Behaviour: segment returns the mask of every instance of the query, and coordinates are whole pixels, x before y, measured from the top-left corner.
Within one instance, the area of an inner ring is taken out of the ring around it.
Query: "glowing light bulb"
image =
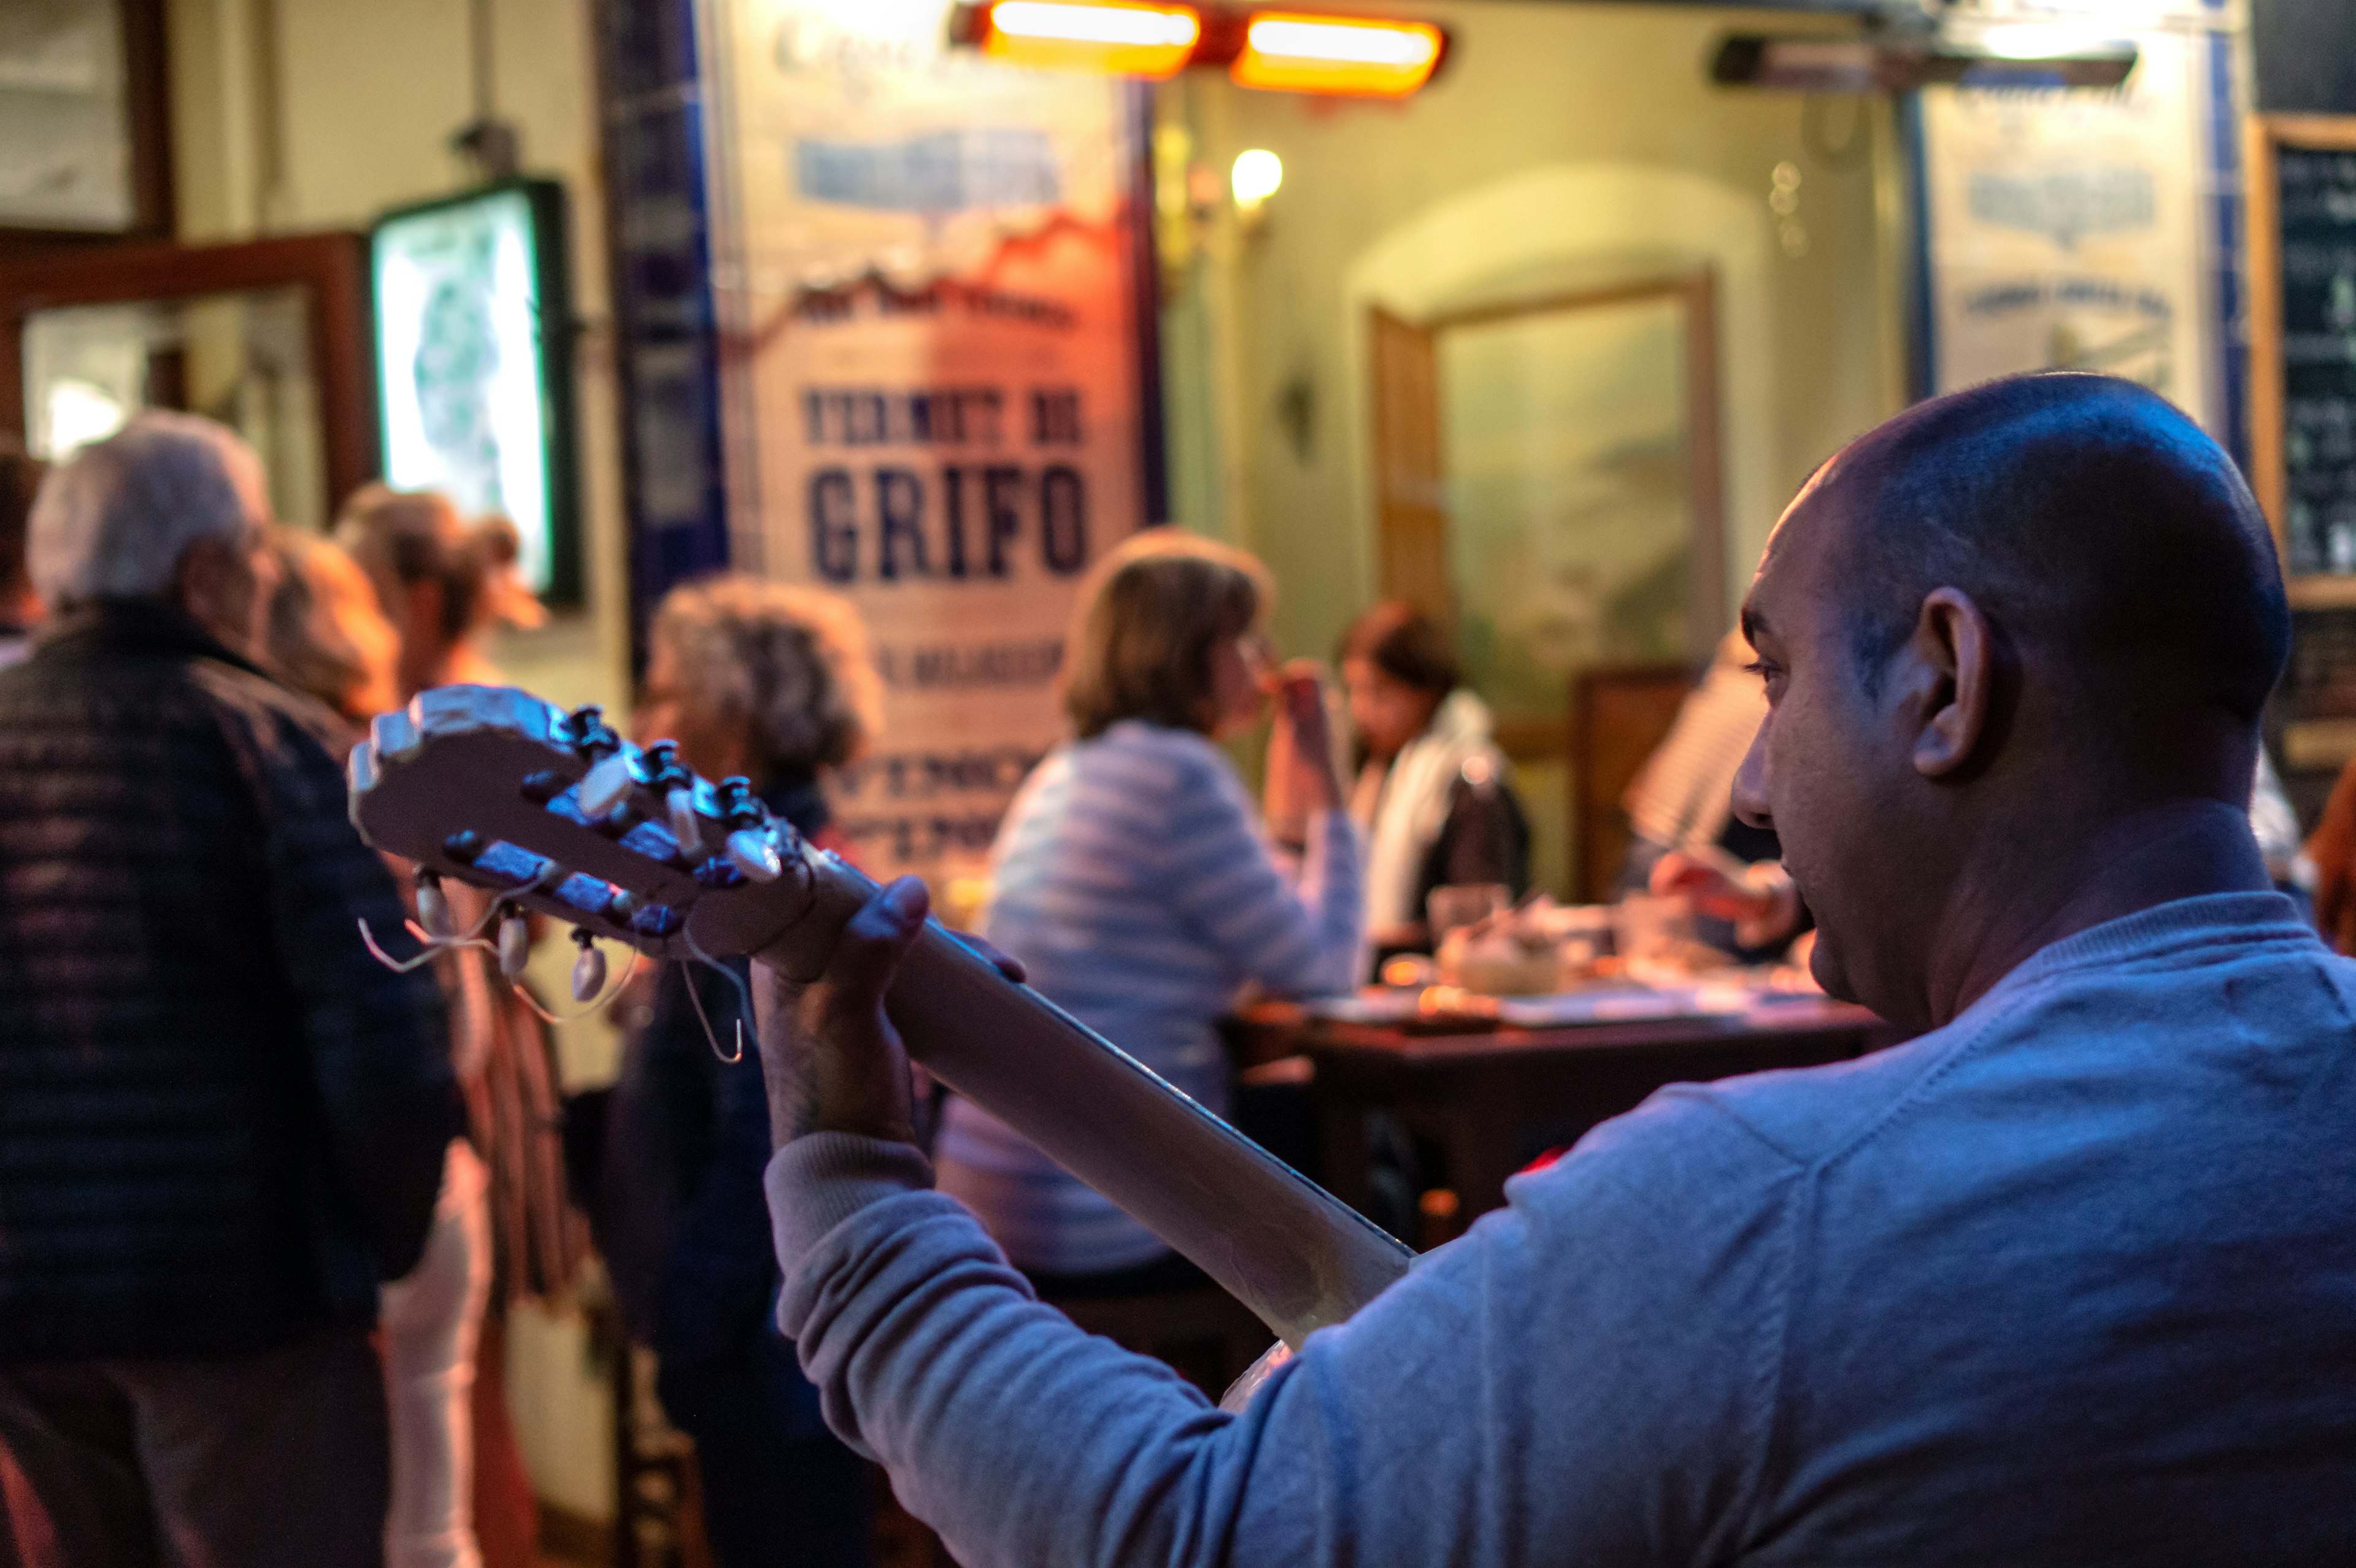
[[[1272,151],[1256,148],[1240,153],[1234,161],[1231,170],[1231,187],[1237,207],[1248,210],[1257,208],[1280,187],[1284,172],[1280,158]]]

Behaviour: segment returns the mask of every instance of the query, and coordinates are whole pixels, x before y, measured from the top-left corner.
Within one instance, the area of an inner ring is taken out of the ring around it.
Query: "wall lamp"
[[[950,13],[950,43],[1019,65],[1164,80],[1186,68],[1226,67],[1234,81],[1248,88],[1333,95],[1398,99],[1411,95],[1431,79],[1446,57],[1450,39],[1444,29],[1425,22],[1278,10],[1244,11],[1142,0],[968,0]]]
[[[2117,87],[2132,73],[2139,50],[2132,41],[2077,37],[2048,26],[2017,26],[1986,29],[1976,37],[1896,32],[1855,37],[1734,35],[1722,38],[1711,66],[1712,79],[1722,85],[1837,93],[1904,92],[1936,83],[1979,88]]]

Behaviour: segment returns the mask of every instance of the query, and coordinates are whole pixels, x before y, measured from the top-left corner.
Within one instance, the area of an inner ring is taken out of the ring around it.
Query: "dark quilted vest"
[[[391,876],[350,827],[325,714],[277,688],[162,606],[117,604],[62,624],[27,661],[0,674],[0,1361],[264,1349],[327,1324],[369,1321],[378,1277],[409,1268],[422,1244],[455,1109],[436,988],[425,976],[394,976],[367,958],[355,921],[395,933],[402,918]]]

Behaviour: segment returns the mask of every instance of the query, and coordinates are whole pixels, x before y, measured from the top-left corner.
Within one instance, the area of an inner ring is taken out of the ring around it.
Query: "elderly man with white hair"
[[[35,1565],[205,1563],[333,1568],[380,1563],[389,1469],[383,1385],[371,1341],[379,1282],[411,1269],[425,1239],[446,1144],[460,1125],[436,987],[427,976],[394,976],[369,960],[356,926],[398,927],[402,914],[390,873],[350,828],[325,712],[274,686],[251,660],[268,589],[266,495],[255,455],[224,428],[189,416],[149,413],[67,461],[45,481],[29,520],[28,569],[50,615],[29,659],[0,673],[0,1562]]]

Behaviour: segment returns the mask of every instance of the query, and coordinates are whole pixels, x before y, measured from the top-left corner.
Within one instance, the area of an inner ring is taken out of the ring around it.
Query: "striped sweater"
[[[1223,752],[1202,735],[1128,720],[1053,753],[1025,782],[1001,828],[993,857],[994,888],[984,934],[1025,965],[1037,989],[1215,1112],[1226,1111],[1226,1067],[1215,1026],[1248,981],[1281,995],[1339,991],[1352,987],[1361,938],[1362,898],[1357,833],[1344,812],[1321,816],[1297,877],[1281,868],[1260,836],[1251,803]],[[1057,1273],[1107,1272],[1149,1262],[1166,1251],[1157,1240],[978,1106],[958,1100],[948,1108],[938,1147],[939,1187],[972,1207],[1018,1264]]]

